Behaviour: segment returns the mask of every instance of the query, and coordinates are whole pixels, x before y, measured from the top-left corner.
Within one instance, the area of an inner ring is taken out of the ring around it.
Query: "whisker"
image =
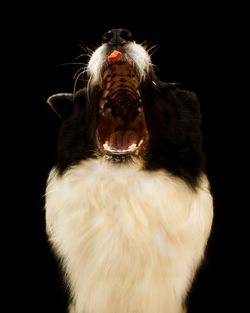
[[[83,72],[80,72],[77,76],[74,83],[73,93],[75,94],[76,92],[77,83],[78,81],[80,76],[84,74]]]
[[[84,75],[87,71],[87,66],[83,67],[79,69],[78,70],[75,74],[73,79],[75,80],[74,85],[73,92],[76,93],[77,84],[79,80],[80,77]]]
[[[86,65],[86,63],[80,62],[82,63],[78,62],[67,62],[65,63],[57,64],[57,66],[73,65]]]
[[[148,43],[145,39],[144,41],[138,44],[142,45],[146,50],[147,48],[151,43],[152,41],[151,39]]]
[[[82,53],[74,58],[74,60],[78,60],[83,57],[84,59],[84,57],[91,58],[91,57],[95,50],[95,48],[92,49],[82,42],[79,42],[78,45],[84,52],[85,53]],[[86,65],[86,63],[84,64],[83,62],[83,65]]]
[[[152,63],[153,68],[155,68],[158,72],[159,68],[157,67],[158,66]]]
[[[153,39],[152,39],[148,42],[146,42],[146,40],[140,43],[137,44],[139,44],[145,49],[150,56],[152,56],[156,51],[159,46],[159,44],[157,43],[153,45],[150,48],[151,43],[152,45]]]
[[[96,49],[93,45],[93,49],[92,49],[88,46],[85,44],[81,42],[81,43],[78,44],[81,49],[86,52],[88,56],[91,56],[94,52]]]
[[[81,72],[84,74],[86,71],[86,67],[82,67],[80,68],[76,71],[76,72],[73,77],[73,79],[76,79],[77,75]]]
[[[84,54],[81,54],[73,59],[76,60],[80,58],[85,56],[90,57],[91,57],[91,55],[87,53],[82,53]]]
[[[159,46],[159,44],[156,44],[152,46],[146,50],[151,57],[157,50]]]

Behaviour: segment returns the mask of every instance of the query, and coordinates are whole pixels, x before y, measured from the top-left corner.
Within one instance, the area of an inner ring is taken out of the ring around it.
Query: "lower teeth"
[[[137,146],[137,144],[132,144],[127,148],[129,149],[112,149],[109,145],[108,141],[107,140],[103,146],[104,150],[111,152],[115,154],[122,154],[130,152],[134,152],[136,150]],[[140,145],[142,140],[141,140],[139,144]]]

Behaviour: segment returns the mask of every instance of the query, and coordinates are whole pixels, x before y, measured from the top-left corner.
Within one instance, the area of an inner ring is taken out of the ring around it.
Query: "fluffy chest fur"
[[[60,176],[54,168],[49,176],[46,194],[46,209],[47,231],[51,242],[57,254],[61,259],[66,272],[73,299],[72,312],[81,313],[85,312],[100,313],[164,313],[168,312],[175,313],[181,312],[184,299],[192,281],[193,276],[202,258],[212,222],[212,198],[209,191],[209,184],[204,174],[201,178],[197,190],[193,191],[183,180],[172,176],[163,170],[145,172],[135,165],[128,167],[118,166],[101,159],[83,161]]]

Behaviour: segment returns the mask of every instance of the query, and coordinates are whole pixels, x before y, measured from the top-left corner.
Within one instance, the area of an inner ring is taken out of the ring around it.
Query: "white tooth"
[[[111,85],[111,82],[107,82],[106,87],[106,89],[109,89]]]
[[[105,105],[108,101],[104,99],[101,99],[99,103],[100,108],[103,109]]]
[[[105,111],[109,113],[112,111],[111,108],[107,107],[106,109],[105,107]]]
[[[109,82],[112,78],[111,74],[110,76],[109,74],[106,79],[107,82]]]
[[[103,145],[104,149],[106,150],[110,150],[110,148],[108,144],[108,141],[106,141]]]
[[[141,139],[138,145],[139,146],[141,146],[143,142],[143,139]]]
[[[136,150],[135,149],[137,145],[135,144],[131,144],[128,148],[129,152],[130,151]]]
[[[138,107],[137,111],[140,112],[144,111],[143,110],[143,107]]]
[[[103,98],[106,98],[109,93],[109,90],[107,89],[105,89],[103,93]]]
[[[115,150],[110,147],[108,143],[108,141],[107,141],[103,144],[103,148],[107,151],[108,151],[119,154],[119,153],[123,153],[130,152],[135,150],[137,146],[136,144],[132,144],[127,148],[129,149],[123,150],[117,150],[117,149]]]
[[[109,70],[108,68],[105,72],[103,78],[104,76],[104,80],[105,79],[112,76],[110,75],[111,73],[110,68]]]

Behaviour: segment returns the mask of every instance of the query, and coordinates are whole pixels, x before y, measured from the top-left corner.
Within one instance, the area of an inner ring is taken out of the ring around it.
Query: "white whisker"
[[[75,73],[74,78],[75,82],[74,83],[74,93],[76,93],[76,90],[77,84],[79,80],[79,78],[85,74],[87,70],[86,71],[86,66],[82,68],[81,68]]]

